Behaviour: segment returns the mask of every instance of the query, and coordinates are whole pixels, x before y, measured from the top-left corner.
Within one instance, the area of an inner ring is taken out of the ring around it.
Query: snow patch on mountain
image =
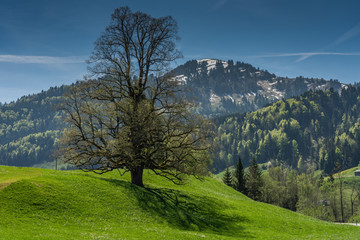
[[[235,103],[235,99],[230,95],[227,95],[223,98],[228,99],[229,99],[234,103]]]
[[[216,64],[217,62],[221,62],[223,64],[224,68],[227,68],[228,67],[228,63],[224,61],[215,59],[200,59],[202,60],[197,60],[198,63],[201,63],[206,62],[208,74],[209,72],[209,71],[216,68]]]
[[[325,84],[315,87],[316,90],[326,90],[326,88],[327,84]]]
[[[262,80],[264,81],[258,81],[257,84],[259,86],[262,88],[263,88],[263,90],[262,94],[273,99],[277,99],[277,100],[281,99],[285,96],[285,92],[281,91],[280,91],[273,86],[277,83],[277,81],[273,82],[271,82],[267,80]]]
[[[210,95],[210,96],[209,100],[211,104],[217,104],[221,101],[221,97],[213,93]]]
[[[176,76],[172,79],[175,81],[180,85],[186,85],[188,77],[184,75],[180,75]]]

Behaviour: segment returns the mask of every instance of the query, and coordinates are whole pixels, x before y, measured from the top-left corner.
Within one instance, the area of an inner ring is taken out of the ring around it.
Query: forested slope
[[[67,87],[63,86],[49,89],[40,93],[20,98],[18,101],[5,104],[0,107],[0,164],[18,166],[30,166],[51,160],[51,155],[53,151],[56,140],[59,137],[61,125],[60,113],[55,109]]]
[[[218,124],[218,135],[215,139],[215,144],[219,146],[214,166],[218,170],[224,169],[226,165],[233,165],[240,155],[246,166],[253,157],[260,163],[272,162],[276,164],[284,163],[294,168],[301,170],[312,168],[324,170],[328,173],[332,172],[336,164],[343,169],[355,166],[360,162],[360,87],[350,85],[347,89],[343,89],[341,94],[332,90],[309,92],[297,97],[286,100],[282,100],[256,111],[246,114],[220,118],[216,120]]]
[[[175,69],[171,73],[180,83],[183,82],[188,91],[182,92],[183,96],[195,101],[195,111],[209,118],[231,113],[241,113],[255,110],[270,102],[300,94],[310,89],[326,89],[333,87],[335,93],[345,86],[337,81],[327,81],[323,79],[305,78],[301,77],[293,78],[280,77],[242,62],[224,61],[213,59],[191,60]],[[38,94],[23,97],[12,103],[0,105],[0,164],[16,166],[38,166],[44,162],[52,161],[52,154],[61,131],[60,112],[56,110],[56,106],[61,100],[64,93],[69,86],[51,88]],[[238,136],[221,137],[221,151],[219,157],[214,158],[214,167],[220,170],[224,168],[227,162],[231,162],[240,153],[246,157],[258,156],[256,145],[250,136],[252,132],[248,132],[245,145],[231,138]],[[218,132],[222,135],[227,134],[227,127],[222,126],[223,131]],[[267,160],[260,156],[261,161]],[[307,154],[299,154],[306,157]],[[277,157],[272,155],[271,159]],[[217,121],[224,126],[224,123]],[[251,143],[251,147],[246,146]]]

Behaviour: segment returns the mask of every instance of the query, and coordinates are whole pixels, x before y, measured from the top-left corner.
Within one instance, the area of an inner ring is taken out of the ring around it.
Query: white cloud
[[[326,55],[345,56],[360,56],[360,52],[340,53],[342,52],[300,52],[298,53],[286,53],[272,54],[266,55],[254,56],[252,57],[261,58],[282,57],[301,57],[295,62],[300,62],[308,58],[313,56]]]
[[[12,55],[0,55],[0,62],[15,63],[21,63],[50,64],[58,64],[79,63],[84,63],[86,58],[82,57],[61,57],[41,56],[32,56]]]

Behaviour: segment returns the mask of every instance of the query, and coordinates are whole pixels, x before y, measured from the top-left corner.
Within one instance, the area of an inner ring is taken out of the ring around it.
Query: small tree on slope
[[[251,164],[248,169],[248,171],[246,183],[246,188],[248,192],[248,196],[253,199],[256,200],[260,200],[261,198],[261,189],[263,186],[262,172],[257,163],[255,158],[253,158],[251,162]]]
[[[226,169],[223,177],[222,180],[224,183],[225,184],[231,187],[233,186],[232,181],[232,175],[228,167]]]
[[[247,194],[246,187],[246,181],[245,174],[242,163],[240,156],[239,158],[236,167],[234,177],[235,177],[235,181],[234,188],[238,191],[244,194]]]

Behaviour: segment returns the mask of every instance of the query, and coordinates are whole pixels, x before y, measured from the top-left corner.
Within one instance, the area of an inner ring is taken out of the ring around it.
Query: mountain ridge
[[[186,88],[194,91],[183,91],[188,99],[195,99],[196,104],[195,111],[207,117],[217,117],[224,115],[253,111],[276,100],[258,92],[260,88],[265,86],[264,82],[277,77],[267,71],[256,68],[249,64],[240,62],[235,63],[230,60],[226,62],[214,59],[191,60],[175,68],[171,73],[173,78],[178,79],[179,84],[186,84]],[[61,114],[54,108],[61,100],[63,94],[72,86],[54,87],[40,93],[22,97],[17,101],[0,105],[0,164],[16,166],[40,166],[44,162],[53,161],[52,152],[56,149],[56,145],[62,129]],[[310,85],[312,79],[300,78],[293,80],[285,78],[279,78],[277,82],[271,80],[272,86],[279,88],[284,92],[299,88],[291,85],[294,81],[303,86],[307,80]],[[321,80],[313,80],[316,84],[311,87],[327,85],[328,81]],[[340,83],[334,81],[324,88],[333,86],[341,87]],[[264,83],[259,86],[258,81]]]
[[[237,112],[246,112],[256,110],[269,103],[299,95],[310,90],[324,90],[332,88],[336,91],[341,91],[341,88],[348,86],[335,80],[328,80],[313,78],[306,78],[301,76],[294,78],[280,77],[255,67],[250,64],[239,61],[235,63],[231,60],[226,61],[207,58],[209,59],[192,60],[175,68],[171,73],[176,81],[192,90],[188,96],[193,99],[202,106],[197,110],[203,115],[214,117],[224,114],[229,114]]]

